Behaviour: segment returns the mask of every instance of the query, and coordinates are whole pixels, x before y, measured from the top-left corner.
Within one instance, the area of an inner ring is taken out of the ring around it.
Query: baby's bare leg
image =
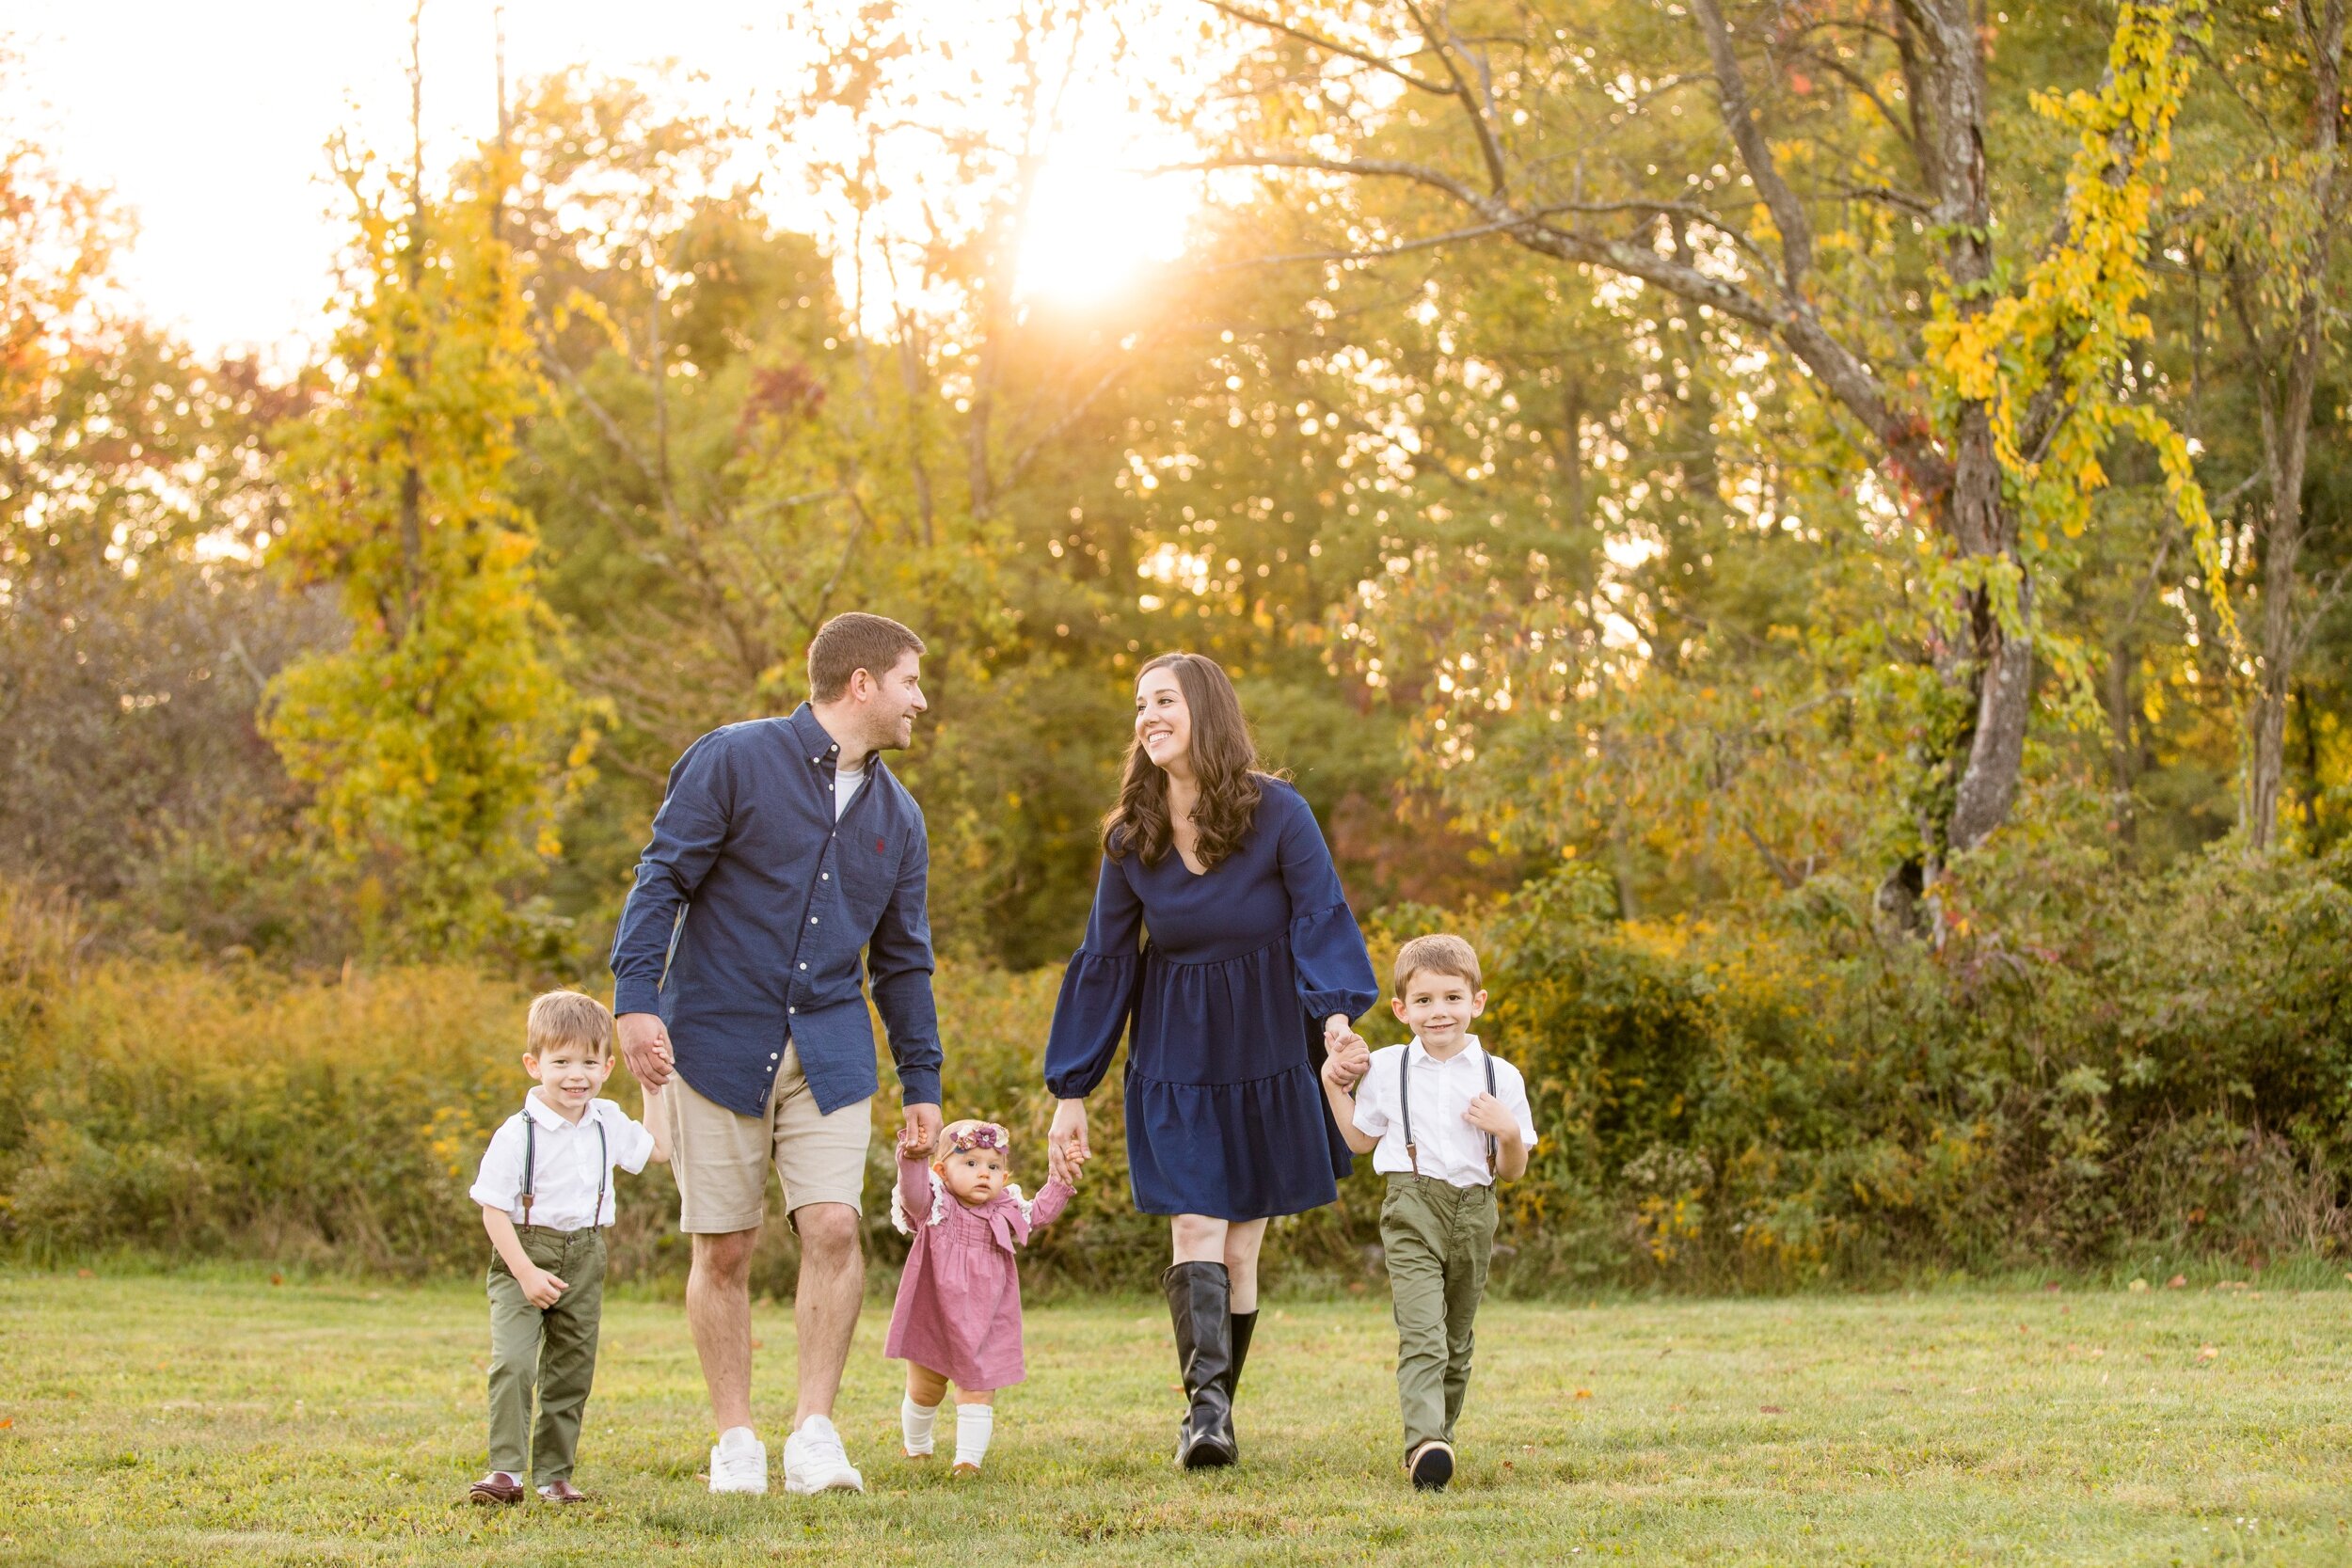
[[[908,1366],[907,1397],[915,1404],[926,1409],[936,1407],[941,1402],[946,1390],[949,1381],[945,1374],[911,1362]]]
[[[956,1392],[956,1402],[959,1406],[971,1405],[993,1406],[994,1390],[967,1391],[959,1387]]]

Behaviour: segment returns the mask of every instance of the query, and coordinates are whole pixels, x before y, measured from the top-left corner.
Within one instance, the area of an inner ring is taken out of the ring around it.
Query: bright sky
[[[290,341],[324,339],[329,261],[342,228],[329,214],[324,143],[341,126],[381,150],[405,147],[408,0],[112,0],[69,7],[43,0],[0,0],[0,32],[24,55],[36,123],[54,128],[53,152],[69,176],[110,187],[137,214],[142,237],[121,269],[128,290],[153,318],[175,325],[200,348],[285,349]],[[503,16],[510,83],[578,63],[617,74],[666,58],[707,77],[707,101],[752,108],[798,74],[772,0],[701,0],[664,8],[606,0],[506,0]],[[495,117],[493,0],[427,0],[422,32],[428,161],[443,165],[493,128]],[[1084,168],[1050,168],[1039,202],[1041,222],[1120,236],[1128,249],[1170,250],[1169,202],[1120,178],[1108,164]],[[1041,246],[1068,276],[1103,277],[1118,269],[1101,258],[1072,257],[1068,239]],[[1090,125],[1087,158],[1120,156],[1120,128]]]

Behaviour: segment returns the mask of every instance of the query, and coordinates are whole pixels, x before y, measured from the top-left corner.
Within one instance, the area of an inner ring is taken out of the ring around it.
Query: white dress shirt
[[[1460,1187],[1491,1185],[1486,1134],[1464,1119],[1471,1100],[1486,1090],[1486,1053],[1472,1035],[1462,1051],[1443,1062],[1430,1056],[1417,1037],[1406,1045],[1386,1047],[1372,1053],[1370,1069],[1355,1087],[1354,1128],[1379,1140],[1374,1151],[1374,1169],[1381,1173],[1413,1173],[1417,1161],[1407,1152],[1400,1100],[1400,1062],[1410,1076],[1410,1117],[1419,1173]],[[1494,1093],[1517,1125],[1525,1147],[1532,1151],[1537,1140],[1522,1076],[1509,1062],[1494,1057]]]
[[[502,1122],[492,1136],[469,1196],[481,1206],[504,1209],[516,1223],[564,1230],[610,1226],[615,1217],[612,1173],[614,1166],[633,1174],[642,1171],[655,1148],[651,1132],[611,1099],[593,1100],[577,1123],[568,1121],[533,1093],[527,1095],[523,1111]],[[535,1126],[534,1198],[527,1220],[519,1198],[524,1178],[527,1147],[526,1117]],[[604,1129],[604,1164],[599,1162],[598,1124]],[[600,1211],[596,1198],[601,1185],[604,1196]]]

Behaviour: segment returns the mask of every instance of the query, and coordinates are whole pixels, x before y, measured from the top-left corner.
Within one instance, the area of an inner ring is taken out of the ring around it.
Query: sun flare
[[[1194,200],[1184,182],[1056,154],[1041,167],[1026,214],[1015,272],[1015,293],[1025,301],[1080,306],[1091,305],[1115,296],[1135,285],[1152,266],[1172,261],[1182,252]]]

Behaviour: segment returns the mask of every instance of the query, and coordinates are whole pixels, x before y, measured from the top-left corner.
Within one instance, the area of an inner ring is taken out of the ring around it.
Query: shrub
[[[1538,1291],[1600,1282],[1772,1290],[1825,1279],[1867,1283],[1912,1274],[2203,1259],[2238,1265],[2344,1245],[2345,1157],[2352,1141],[2352,895],[2345,861],[2252,865],[2220,852],[2152,877],[2122,878],[2103,859],[2021,842],[2008,862],[1979,857],[1939,886],[1941,941],[1886,936],[1872,926],[1868,890],[1820,880],[1736,922],[1620,923],[1606,880],[1571,865],[1463,915],[1401,909],[1369,931],[1380,959],[1405,936],[1448,926],[1480,945],[1493,999],[1480,1034],[1527,1074],[1541,1139],[1526,1179],[1504,1188],[1497,1288]],[[465,1191],[490,1129],[517,1105],[523,988],[464,967],[420,966],[304,979],[245,963],[90,956],[68,910],[0,886],[0,1241],[41,1262],[127,1248],[169,1255],[251,1255],[396,1274],[481,1267],[485,1244]],[[1039,1069],[1060,975],[949,964],[935,984],[946,1043],[946,1113],[993,1117],[1014,1132],[1016,1179],[1041,1184],[1051,1105]],[[1148,1288],[1166,1260],[1166,1224],[1131,1209],[1116,1072],[1089,1108],[1097,1159],[1066,1219],[1039,1236],[1027,1272],[1039,1291]],[[1267,1253],[1272,1283],[1359,1286],[1376,1271],[1379,1180],[1362,1160],[1333,1207],[1278,1222]],[[685,1269],[671,1182],[659,1169],[628,1184],[614,1247],[620,1275],[675,1281]],[[898,1101],[877,1101],[866,1230],[882,1266],[904,1256],[885,1219]],[[787,1292],[794,1275],[788,1227],[773,1225],[755,1270],[764,1291]],[[1384,1006],[1366,1033],[1399,1037]]]

